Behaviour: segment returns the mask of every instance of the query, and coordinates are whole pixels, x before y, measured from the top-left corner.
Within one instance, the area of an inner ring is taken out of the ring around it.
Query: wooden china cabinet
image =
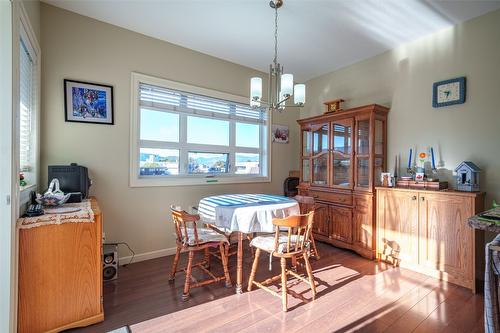
[[[376,238],[375,231],[375,186],[380,185],[380,175],[386,168],[386,121],[389,108],[375,104],[327,113],[322,115],[298,120],[301,130],[301,181],[299,187],[299,194],[313,196],[317,202],[313,232],[317,240],[324,241],[340,247],[351,249],[363,256],[371,259],[375,257]],[[330,103],[326,102],[327,111]]]

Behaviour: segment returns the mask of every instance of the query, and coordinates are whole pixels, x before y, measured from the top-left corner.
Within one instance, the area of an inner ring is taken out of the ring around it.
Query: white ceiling
[[[285,0],[284,5],[279,11],[278,61],[285,65],[285,71],[295,74],[296,81],[304,81],[381,53],[401,44],[491,11],[500,8],[500,1],[458,0],[426,0]],[[47,3],[87,16],[236,63],[267,72],[273,57],[274,12],[265,0],[42,0]]]

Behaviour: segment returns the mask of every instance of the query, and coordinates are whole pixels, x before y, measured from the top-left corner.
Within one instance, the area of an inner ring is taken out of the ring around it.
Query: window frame
[[[29,195],[31,191],[37,190],[39,185],[40,149],[40,109],[41,67],[40,63],[41,51],[39,44],[29,20],[28,16],[23,6],[19,6],[19,30],[15,57],[16,71],[16,96],[15,100],[16,106],[15,153],[16,161],[15,165],[16,169],[16,182],[18,183],[19,195],[19,203],[20,207],[28,203],[30,199]],[[31,148],[32,170],[28,173],[32,181],[23,187],[19,186],[19,172],[21,172],[20,159],[20,85],[21,81],[20,72],[20,52],[24,52],[21,45],[21,39],[25,45],[32,60],[33,64],[32,109],[32,120]]]
[[[262,143],[261,148],[236,147],[235,137],[236,123],[245,122],[238,119],[228,119],[229,123],[229,146],[192,144],[187,143],[187,116],[203,117],[203,115],[171,112],[179,115],[179,143],[142,140],[141,146],[140,133],[140,95],[139,88],[141,83],[153,85],[209,97],[248,105],[248,97],[244,97],[164,79],[135,72],[131,72],[131,108],[130,131],[130,168],[129,187],[136,187],[174,186],[220,184],[231,184],[265,182],[271,182],[271,133],[272,115],[268,112],[265,126],[260,126],[260,139]],[[234,173],[224,174],[213,173],[207,174],[181,174],[187,167],[187,154],[179,153],[179,175],[161,176],[140,176],[140,166],[139,154],[140,148],[181,149],[188,152],[229,153],[230,170],[236,171],[235,153],[260,153],[259,166],[261,170],[260,174],[238,174]],[[153,110],[155,108],[147,108]],[[166,112],[170,111],[160,110]]]

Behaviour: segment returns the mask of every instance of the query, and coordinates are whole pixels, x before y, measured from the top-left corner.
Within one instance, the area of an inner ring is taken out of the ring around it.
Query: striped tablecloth
[[[293,199],[281,196],[262,194],[227,194],[207,197],[200,200],[198,208],[199,215],[203,221],[231,231],[239,231],[244,233],[261,232],[273,232],[274,230],[272,223],[272,218],[283,218],[292,215],[300,214],[299,204]]]

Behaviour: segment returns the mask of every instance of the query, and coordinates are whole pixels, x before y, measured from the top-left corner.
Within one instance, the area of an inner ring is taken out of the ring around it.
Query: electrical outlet
[[[105,242],[106,240],[106,234],[103,230],[102,235],[102,241]]]

